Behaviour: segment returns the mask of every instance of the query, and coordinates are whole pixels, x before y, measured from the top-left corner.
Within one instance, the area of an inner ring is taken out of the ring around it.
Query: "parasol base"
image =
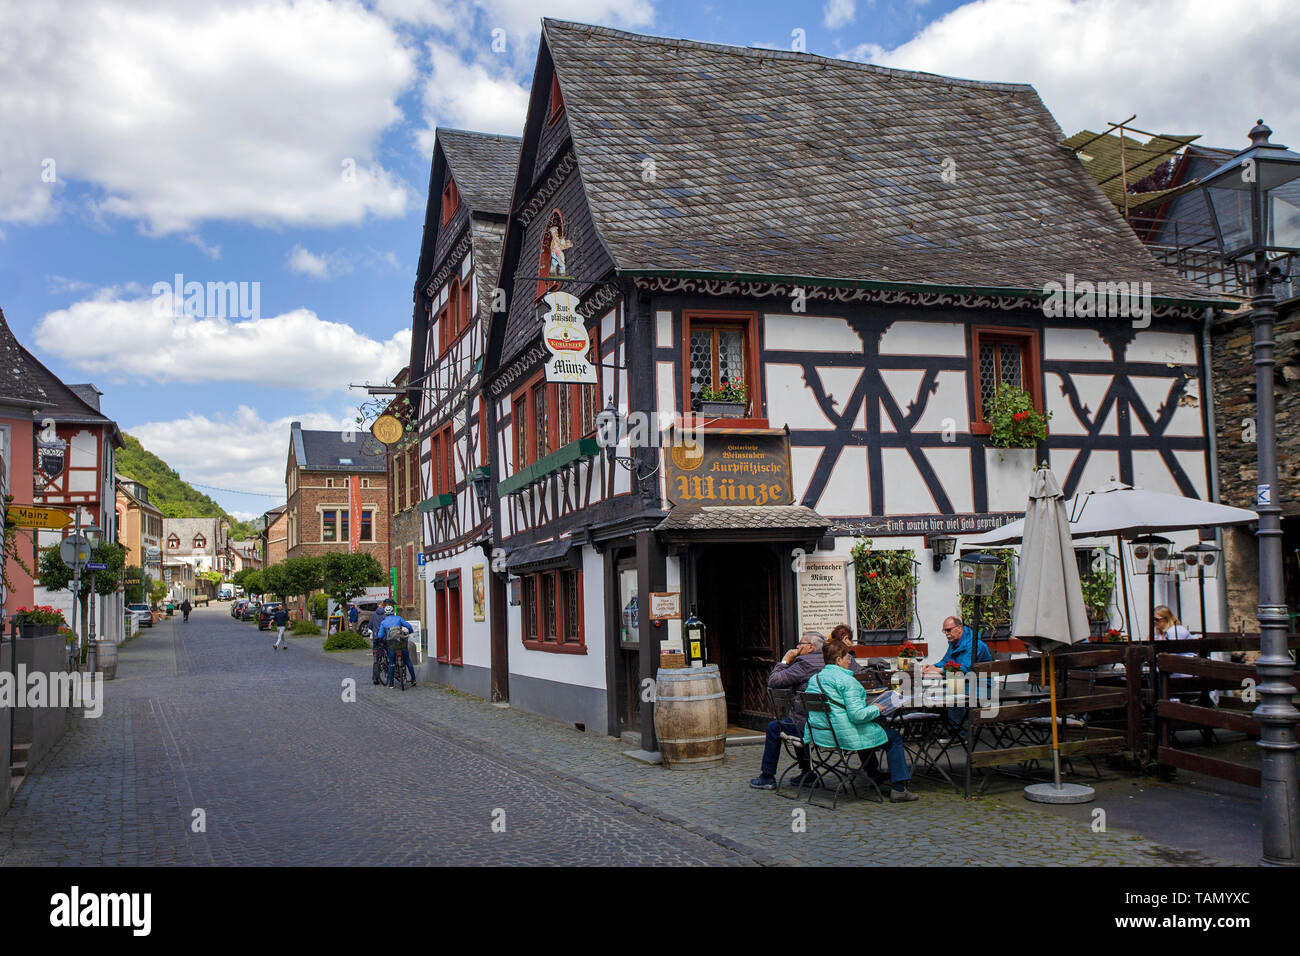
[[[1093,788],[1078,784],[1066,783],[1059,786],[1053,783],[1040,783],[1024,787],[1024,797],[1030,801],[1048,804],[1076,804],[1090,802],[1095,798],[1095,792]]]

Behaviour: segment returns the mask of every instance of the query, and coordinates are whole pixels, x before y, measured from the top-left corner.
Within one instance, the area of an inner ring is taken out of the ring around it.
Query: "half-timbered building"
[[[1048,461],[1070,494],[1112,478],[1204,499],[1209,481],[1202,319],[1213,298],[1157,264],[1062,142],[1062,133],[1031,86],[944,78],[797,53],[706,44],[544,20],[500,273],[508,310],[492,314],[485,385],[492,438],[492,497],[509,590],[508,614],[500,620],[513,704],[606,732],[652,734],[652,711],[640,689],[658,666],[661,647],[681,646],[682,621],[652,617],[651,594],[673,594],[707,626],[708,660],[720,666],[732,721],[753,725],[767,718],[766,674],[803,624],[800,569],[808,558],[846,558],[859,540],[915,558],[915,611],[902,632],[941,654],[940,620],[958,608],[955,563],[931,563],[930,535],[982,531],[1023,513],[1033,463]],[[542,330],[551,291],[573,294],[589,332],[598,386],[546,382]],[[1050,428],[1036,448],[991,447],[990,398],[1003,382],[1023,389]],[[1124,283],[1143,298],[1126,299],[1088,298],[1096,283]],[[678,424],[684,415],[704,422],[698,446]],[[850,580],[844,617],[861,627]]]
[[[485,697],[505,699],[505,673],[493,674],[489,619],[492,613],[488,568],[491,556],[489,514],[475,489],[487,490],[489,469],[481,389],[487,319],[495,301],[502,241],[518,157],[520,138],[439,128],[435,136],[428,201],[417,275],[409,383],[418,418],[418,441],[407,449],[407,488],[421,518],[428,666],[427,677]],[[498,581],[497,602],[503,602],[503,585]]]

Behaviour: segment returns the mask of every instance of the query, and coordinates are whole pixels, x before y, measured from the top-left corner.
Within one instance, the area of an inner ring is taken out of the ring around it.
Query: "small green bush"
[[[340,633],[328,636],[323,646],[325,651],[348,650],[364,650],[370,648],[370,643],[360,635],[355,632],[345,629]]]
[[[317,594],[312,596],[312,616],[316,619],[326,619],[328,612],[328,596],[324,594]]]
[[[322,633],[320,628],[311,621],[300,620],[293,623],[291,629],[291,633],[295,635],[318,635]]]

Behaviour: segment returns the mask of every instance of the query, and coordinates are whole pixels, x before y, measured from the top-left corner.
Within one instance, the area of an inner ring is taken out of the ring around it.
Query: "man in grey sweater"
[[[809,679],[824,667],[822,651],[825,639],[820,633],[811,631],[804,633],[796,647],[787,652],[775,666],[767,682],[771,689],[789,689],[797,695],[805,689]],[[781,750],[781,733],[802,739],[807,714],[801,698],[796,695],[786,717],[768,722],[760,775],[750,781],[750,786],[756,789],[772,790],[776,788],[775,774]],[[792,785],[798,786],[804,775],[810,773],[810,763],[805,748],[799,748],[799,760],[802,773],[791,780]]]

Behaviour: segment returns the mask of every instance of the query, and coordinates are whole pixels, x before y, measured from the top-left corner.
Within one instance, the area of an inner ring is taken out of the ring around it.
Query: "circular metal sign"
[[[60,556],[66,565],[72,566],[77,563],[84,564],[90,560],[91,550],[88,540],[83,536],[72,535],[64,539],[60,545]]]
[[[405,430],[401,422],[394,416],[390,414],[385,414],[378,417],[371,427],[371,432],[377,440],[386,445],[396,444],[402,437]]]

